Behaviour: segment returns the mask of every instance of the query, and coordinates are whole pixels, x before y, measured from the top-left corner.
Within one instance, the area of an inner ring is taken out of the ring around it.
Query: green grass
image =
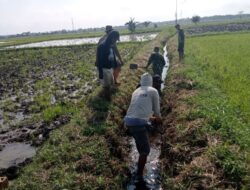
[[[212,36],[188,38],[186,42],[186,49],[185,66],[181,73],[197,83],[196,88],[199,93],[190,100],[195,109],[186,117],[193,119],[202,117],[206,119],[208,125],[202,128],[206,133],[214,135],[217,134],[221,136],[222,140],[221,145],[211,150],[211,157],[215,159],[217,164],[224,169],[225,174],[233,181],[239,183],[246,177],[248,168],[247,162],[250,152],[250,140],[249,136],[250,124],[250,63],[249,59],[250,39],[250,33],[240,33],[236,34],[232,34]]]

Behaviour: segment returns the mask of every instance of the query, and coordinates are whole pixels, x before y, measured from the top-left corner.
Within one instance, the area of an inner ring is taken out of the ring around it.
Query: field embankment
[[[182,64],[177,60],[176,45],[176,38],[172,38],[169,42],[169,49],[171,65],[168,81],[169,85],[165,92],[164,105],[168,105],[165,110],[163,107],[163,114],[169,113],[164,122],[167,127],[163,142],[162,151],[164,187],[167,189],[249,189],[250,180],[249,177],[250,143],[249,139],[250,115],[250,90],[249,65],[250,65],[248,53],[250,48],[249,43],[250,37],[250,33],[239,34],[234,33],[226,35],[219,35],[188,38],[186,41],[186,57]]]

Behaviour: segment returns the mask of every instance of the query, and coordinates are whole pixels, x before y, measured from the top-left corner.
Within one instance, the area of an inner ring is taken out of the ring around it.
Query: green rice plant
[[[49,95],[51,94],[45,93],[44,94],[36,96],[34,99],[34,102],[43,109],[50,106],[51,104],[51,97],[53,96]]]
[[[250,33],[240,33],[236,34],[230,34],[188,38],[186,49],[185,66],[179,73],[185,75],[188,79],[197,82],[196,88],[199,93],[187,101],[192,103],[193,110],[186,118],[192,120],[198,118],[203,118],[208,122],[201,130],[211,135],[216,134],[221,136],[222,140],[222,145],[211,150],[211,154],[215,159],[219,166],[222,167],[228,178],[236,182],[240,182],[246,175],[246,166],[247,158],[250,154],[250,141],[249,137],[250,123],[250,63],[249,59],[250,39]],[[234,149],[235,146],[239,148]]]
[[[51,85],[51,79],[47,78],[43,79],[45,80],[40,80],[36,82],[34,86],[36,90],[48,90]]]
[[[44,120],[48,122],[53,120],[59,116],[65,113],[66,110],[61,106],[57,105],[58,106],[49,107],[44,110],[43,111],[43,116]]]

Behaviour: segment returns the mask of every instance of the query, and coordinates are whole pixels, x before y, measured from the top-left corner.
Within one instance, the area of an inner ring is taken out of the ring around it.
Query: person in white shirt
[[[135,140],[137,149],[139,153],[138,165],[138,169],[137,174],[139,178],[143,179],[143,172],[147,159],[147,157],[150,151],[150,147],[147,129],[147,125],[150,125],[150,119],[152,116],[156,117],[161,121],[160,104],[160,100],[158,92],[155,88],[152,87],[152,76],[148,73],[146,73],[141,76],[140,87],[133,92],[131,102],[126,115],[124,119],[125,124],[128,128],[130,132]]]

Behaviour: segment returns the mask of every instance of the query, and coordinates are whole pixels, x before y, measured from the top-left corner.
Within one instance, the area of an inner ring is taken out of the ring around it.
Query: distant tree
[[[126,26],[128,26],[128,30],[131,32],[135,32],[136,28],[137,21],[136,23],[134,20],[134,18],[130,18],[129,22],[125,23]]]
[[[191,20],[192,20],[193,23],[198,24],[196,23],[200,22],[201,17],[197,15],[195,16],[193,16]]]
[[[158,26],[155,22],[154,24],[154,28],[158,28]]]
[[[150,21],[146,21],[142,23],[146,28],[150,25],[151,22]]]
[[[242,13],[243,15],[244,11],[239,11],[238,14],[241,20],[242,17]]]

